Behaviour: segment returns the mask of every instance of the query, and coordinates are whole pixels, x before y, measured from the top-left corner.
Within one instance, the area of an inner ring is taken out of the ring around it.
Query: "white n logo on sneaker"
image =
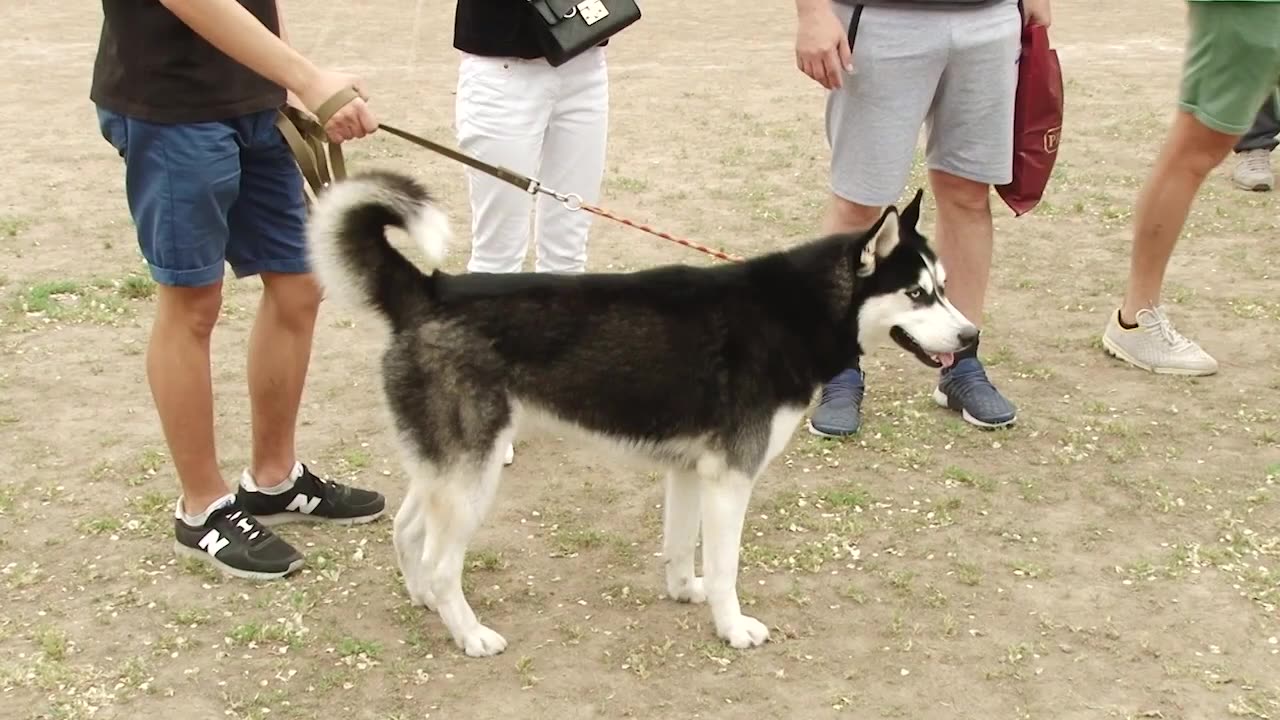
[[[286,507],[287,511],[299,511],[305,514],[310,514],[315,511],[322,498],[318,497],[310,497],[302,493],[295,495]]]
[[[229,539],[222,538],[216,529],[210,529],[201,539],[198,543],[198,546],[216,558],[217,554],[222,550],[230,543]]]

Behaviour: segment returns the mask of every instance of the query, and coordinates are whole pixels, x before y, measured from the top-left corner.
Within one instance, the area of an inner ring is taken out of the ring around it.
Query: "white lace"
[[[251,541],[255,540],[259,537],[260,533],[255,520],[252,516],[244,514],[241,510],[236,511],[227,517],[233,526],[248,536]],[[249,531],[238,523],[242,517],[250,527]]]
[[[1194,343],[1176,330],[1161,306],[1148,311],[1154,317],[1154,321],[1142,323],[1149,331],[1159,334],[1167,344],[1171,346],[1173,350],[1180,351],[1190,348]]]

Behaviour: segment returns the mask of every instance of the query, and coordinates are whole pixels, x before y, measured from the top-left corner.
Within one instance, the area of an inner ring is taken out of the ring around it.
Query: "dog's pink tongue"
[[[944,353],[937,356],[937,357],[943,368],[948,368],[952,366],[954,362],[954,353]]]

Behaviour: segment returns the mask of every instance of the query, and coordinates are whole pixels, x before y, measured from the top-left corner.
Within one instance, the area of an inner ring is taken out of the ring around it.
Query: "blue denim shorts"
[[[157,284],[191,287],[211,285],[221,280],[227,263],[238,278],[263,273],[301,273],[310,271],[306,251],[306,210],[302,177],[284,139],[275,126],[276,111],[270,110],[220,121],[185,124],[156,124],[98,108],[99,129],[124,160],[126,195],[141,251]]]

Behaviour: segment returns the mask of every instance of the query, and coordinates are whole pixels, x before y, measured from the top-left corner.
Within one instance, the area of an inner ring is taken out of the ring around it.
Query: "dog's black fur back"
[[[361,176],[373,191],[342,209],[336,222],[317,227],[312,238],[321,253],[331,246],[342,259],[322,281],[360,287],[365,301],[388,317],[393,335],[383,365],[386,394],[401,430],[425,457],[442,457],[464,446],[467,453],[480,453],[509,420],[511,398],[546,409],[560,419],[606,435],[654,447],[683,439],[705,437],[728,455],[748,467],[757,460],[773,414],[779,406],[806,406],[817,386],[856,362],[860,354],[856,311],[860,295],[891,279],[856,277],[858,256],[879,225],[860,235],[836,235],[737,264],[701,268],[669,266],[634,273],[569,275],[423,273],[388,242],[383,228],[413,224],[409,214],[430,204],[429,194],[408,178],[383,173]]]

